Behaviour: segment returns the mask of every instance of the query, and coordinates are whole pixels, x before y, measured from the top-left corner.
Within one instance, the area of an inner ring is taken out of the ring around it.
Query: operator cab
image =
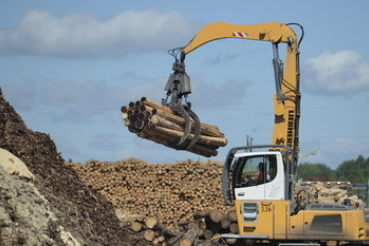
[[[276,177],[277,171],[278,173],[276,155],[270,153],[253,155],[242,153],[244,154],[236,154],[233,160],[233,164],[237,170],[235,171],[234,182],[234,187],[236,188],[256,186],[262,184],[268,183],[273,181]]]
[[[250,152],[250,147],[239,147],[231,150],[224,165],[223,174],[223,192],[226,202],[230,204],[235,200],[287,200],[289,197],[289,193],[288,184],[289,176],[284,163],[285,155],[290,151],[282,151],[270,150],[259,152]]]

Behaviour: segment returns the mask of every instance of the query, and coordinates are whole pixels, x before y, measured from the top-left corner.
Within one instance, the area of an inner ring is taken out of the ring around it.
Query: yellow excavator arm
[[[345,245],[368,245],[369,239],[369,212],[357,210],[352,206],[336,204],[322,204],[308,203],[311,195],[306,189],[295,193],[295,177],[298,158],[299,146],[300,91],[299,46],[303,36],[303,28],[296,23],[284,24],[275,22],[253,25],[233,25],[220,22],[216,22],[205,26],[185,47],[177,48],[169,52],[176,58],[173,67],[174,73],[170,76],[166,88],[168,92],[167,96],[172,95],[171,101],[168,105],[184,115],[186,121],[198,123],[199,119],[190,109],[190,105],[180,105],[182,96],[186,97],[191,92],[190,79],[186,74],[184,60],[187,55],[202,45],[214,40],[226,38],[237,38],[271,42],[273,50],[273,65],[275,76],[276,92],[273,96],[275,117],[273,134],[271,144],[265,145],[235,147],[229,150],[223,167],[222,184],[223,195],[226,204],[233,205],[237,215],[238,233],[222,234],[221,237],[227,239],[245,239],[251,244],[259,242],[293,246],[297,244],[301,246],[326,245],[328,241],[349,242]],[[279,58],[278,44],[286,44],[286,53],[284,61]],[[297,37],[290,25],[298,25],[301,29],[301,38]]]
[[[298,144],[298,134],[300,110],[299,73],[299,53],[298,48],[300,41],[294,31],[289,25],[298,25],[303,30],[301,26],[295,23],[287,24],[272,22],[262,24],[248,25],[235,25],[222,22],[214,22],[203,27],[186,46],[171,50],[169,53],[175,57],[175,62],[173,65],[174,72],[169,79],[166,88],[168,96],[172,94],[172,101],[166,105],[181,113],[190,125],[190,118],[194,118],[195,124],[199,124],[199,119],[194,112],[191,111],[190,106],[185,106],[184,110],[181,104],[181,98],[191,93],[190,79],[185,72],[185,66],[184,62],[186,55],[203,45],[214,40],[226,38],[236,38],[271,42],[273,49],[273,63],[275,75],[276,91],[274,97],[274,104],[275,120],[271,145],[284,145],[290,147],[294,152],[286,162],[288,173],[295,174],[299,149]],[[287,44],[285,62],[280,60],[278,46],[281,43]],[[195,143],[196,139],[195,137],[190,144],[189,148]],[[186,131],[182,138],[182,143],[187,136]],[[189,112],[188,116],[185,112]],[[280,150],[277,146],[276,150]],[[173,90],[174,87],[178,90]]]
[[[235,25],[222,22],[215,22],[207,25],[200,30],[194,37],[183,49],[184,54],[188,54],[202,45],[211,41],[219,39],[228,38],[238,38],[254,40],[265,41],[269,41],[273,43],[296,43],[297,37],[295,33],[288,25],[276,22],[271,22],[262,24],[248,25]]]

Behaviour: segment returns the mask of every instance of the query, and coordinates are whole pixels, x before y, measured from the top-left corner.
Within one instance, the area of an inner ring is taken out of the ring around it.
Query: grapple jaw
[[[184,133],[177,144],[179,149],[187,139],[191,138],[189,144],[183,148],[189,149],[195,145],[200,136],[201,132],[201,123],[198,117],[191,109],[191,104],[187,101],[187,97],[191,92],[191,86],[190,77],[185,73],[184,55],[182,51],[181,56],[181,60],[175,56],[182,50],[180,49],[176,49],[168,52],[175,58],[175,61],[172,68],[174,71],[169,77],[165,89],[167,91],[166,95],[166,99],[163,99],[163,105],[167,106],[177,113],[182,116],[185,122],[184,129]],[[190,136],[192,129],[194,133]],[[185,99],[183,105],[182,99]],[[168,103],[169,96],[170,98]]]

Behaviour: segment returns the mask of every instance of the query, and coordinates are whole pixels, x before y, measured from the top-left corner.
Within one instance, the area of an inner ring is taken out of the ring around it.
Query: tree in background
[[[312,181],[330,181],[335,180],[336,176],[334,171],[324,164],[315,164],[303,163],[298,166],[297,173],[297,180],[300,179]]]
[[[336,172],[337,181],[338,180],[342,180],[349,181],[353,183],[364,183],[364,184],[368,183],[369,175],[369,158],[365,159],[361,154],[357,159],[353,160],[346,161],[339,165],[335,172]]]
[[[367,184],[369,179],[369,158],[365,159],[361,154],[356,159],[345,161],[338,166],[336,170],[333,170],[324,164],[317,164],[303,163],[298,166],[297,173],[297,180],[300,179],[307,181],[349,181],[352,183],[356,183]]]

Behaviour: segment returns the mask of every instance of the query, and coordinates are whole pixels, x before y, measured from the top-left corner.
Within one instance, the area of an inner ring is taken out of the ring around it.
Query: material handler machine
[[[174,56],[173,72],[170,76],[166,85],[167,97],[162,103],[181,114],[186,122],[185,132],[178,144],[182,144],[187,137],[191,127],[197,129],[195,135],[199,135],[199,117],[191,110],[191,106],[187,101],[187,97],[191,92],[190,79],[185,70],[185,57],[191,52],[210,41],[226,38],[234,38],[248,40],[268,41],[272,44],[276,92],[274,96],[274,128],[271,144],[258,146],[245,146],[232,148],[227,155],[224,166],[222,180],[223,193],[226,204],[234,207],[237,214],[239,230],[239,234],[223,234],[223,238],[245,239],[252,242],[274,243],[292,245],[298,245],[325,244],[329,241],[343,242],[356,245],[368,243],[369,237],[369,212],[357,209],[349,205],[331,204],[308,204],[308,199],[302,199],[302,194],[295,194],[294,190],[299,150],[300,87],[299,48],[304,32],[302,26],[296,23],[285,24],[274,22],[252,25],[234,25],[221,22],[217,22],[206,25],[186,46],[171,50],[170,54]],[[279,45],[286,45],[286,53],[284,63],[279,56]],[[300,39],[292,27],[299,27],[301,31]],[[198,140],[195,136],[189,144],[188,149]]]

